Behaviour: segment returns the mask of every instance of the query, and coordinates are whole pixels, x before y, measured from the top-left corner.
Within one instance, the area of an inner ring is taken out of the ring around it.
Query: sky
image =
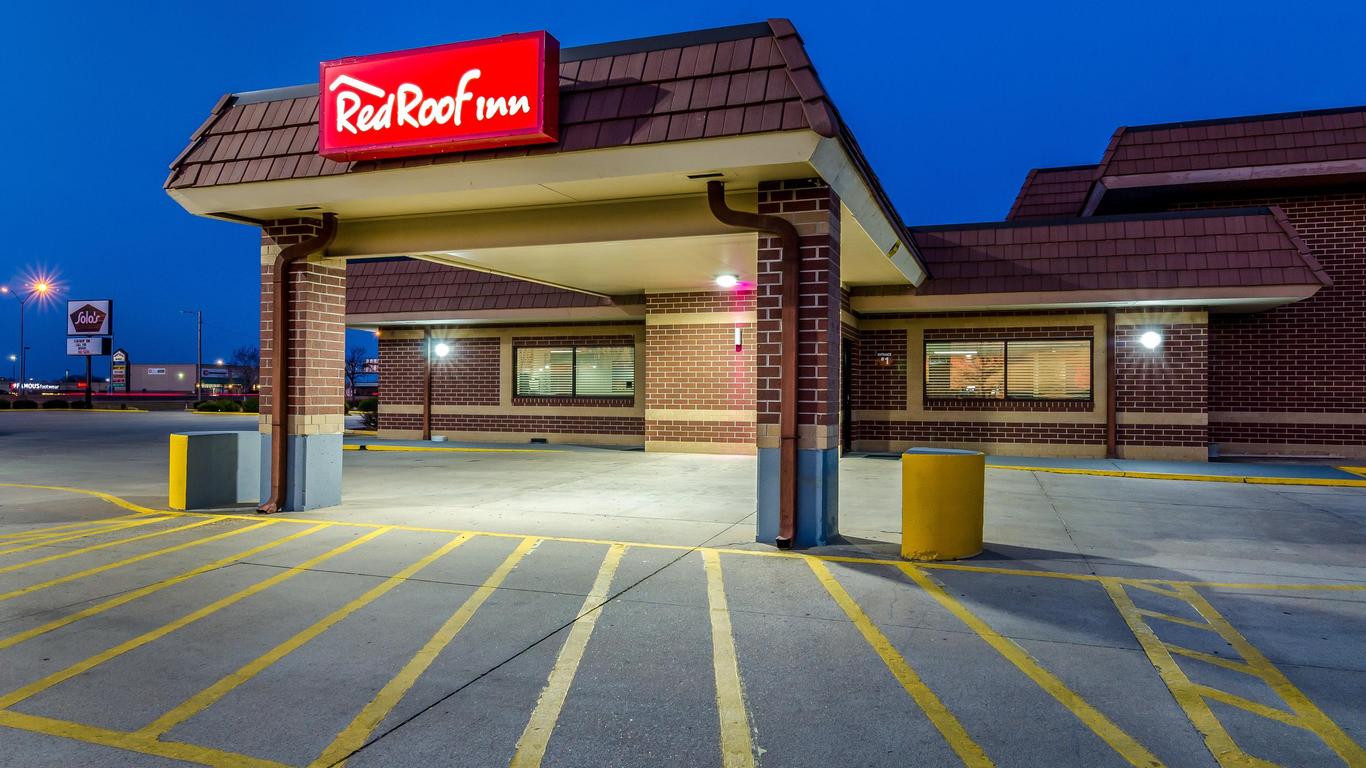
[[[795,21],[822,80],[904,219],[913,225],[1002,219],[1031,167],[1097,162],[1116,126],[1366,104],[1360,31],[1366,28],[1366,4],[1351,2],[1008,2],[807,2],[569,3],[293,2],[236,0],[232,3],[21,3],[7,9],[0,39],[0,142],[7,155],[0,193],[5,238],[0,246],[0,284],[21,285],[23,274],[53,273],[69,299],[114,299],[116,346],[127,347],[134,362],[191,362],[195,352],[195,321],[181,310],[203,310],[206,361],[258,343],[259,235],[252,227],[193,217],[162,191],[169,164],[223,93],[316,82],[318,61],[545,28],[566,47],[786,17]],[[27,309],[28,375],[51,379],[83,367],[83,360],[65,356],[64,303]],[[0,367],[18,350],[19,303],[0,295]],[[352,333],[350,344],[374,344],[367,334]],[[96,375],[108,372],[107,357],[96,362]]]

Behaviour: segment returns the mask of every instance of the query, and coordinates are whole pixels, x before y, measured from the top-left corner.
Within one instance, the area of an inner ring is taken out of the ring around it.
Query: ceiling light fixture
[[[716,285],[722,288],[734,288],[738,283],[738,276],[731,274],[724,274],[716,276],[715,281]]]

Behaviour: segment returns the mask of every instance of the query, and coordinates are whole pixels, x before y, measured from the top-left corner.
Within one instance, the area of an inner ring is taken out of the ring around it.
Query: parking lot
[[[338,508],[266,518],[245,509],[209,514],[165,512],[165,434],[188,429],[255,428],[254,419],[166,414],[26,413],[0,417],[0,765],[473,766],[1288,765],[1366,765],[1366,491],[1352,488],[1237,485],[989,471],[986,553],[964,563],[908,564],[893,558],[899,530],[897,463],[879,458],[846,458],[841,466],[842,545],[790,554],[753,543],[753,460],[594,450],[420,453],[347,452],[345,504]]]

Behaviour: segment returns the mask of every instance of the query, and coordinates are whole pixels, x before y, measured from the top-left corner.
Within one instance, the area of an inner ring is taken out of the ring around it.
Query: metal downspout
[[[1116,311],[1112,308],[1106,311],[1106,457],[1112,459],[1118,458],[1117,447],[1117,404],[1116,337]]]
[[[800,241],[795,225],[781,217],[734,210],[726,206],[724,182],[710,181],[707,186],[709,207],[714,217],[723,224],[775,235],[782,241],[781,270],[780,361],[780,417],[779,530],[776,546],[790,549],[796,538],[796,471],[798,368],[798,319],[800,258]]]
[[[288,445],[289,389],[290,297],[288,287],[288,269],[293,263],[323,251],[334,241],[337,231],[337,218],[335,213],[323,213],[322,232],[301,242],[285,247],[275,259],[272,278],[272,344],[270,366],[272,378],[270,497],[258,507],[258,512],[268,514],[282,511],[286,494]]]

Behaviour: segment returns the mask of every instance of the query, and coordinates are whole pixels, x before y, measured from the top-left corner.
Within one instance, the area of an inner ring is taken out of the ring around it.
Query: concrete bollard
[[[950,449],[913,448],[902,454],[902,557],[914,560],[944,560],[969,558],[982,552],[985,456],[982,452]]]
[[[170,509],[183,510],[220,508],[240,503],[254,503],[259,500],[260,478],[260,432],[251,431],[192,432],[171,434],[168,492]]]

